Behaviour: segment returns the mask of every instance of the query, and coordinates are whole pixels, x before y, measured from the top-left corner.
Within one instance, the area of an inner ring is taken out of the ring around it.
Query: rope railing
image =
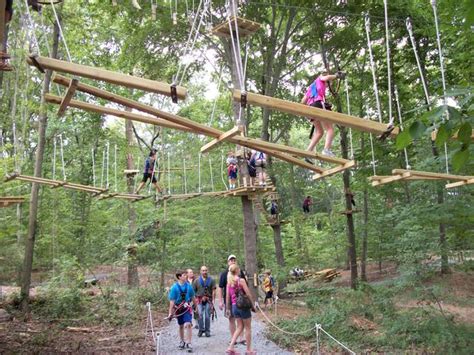
[[[273,322],[271,320],[265,313],[261,308],[257,301],[254,306],[258,309],[269,324],[279,331],[285,334],[290,335],[302,335],[310,333],[315,331],[316,335],[316,351],[318,355],[321,355],[320,348],[320,332],[325,334],[332,340],[351,354],[355,355],[356,353],[350,349],[343,343],[337,339],[324,329],[321,324],[317,323],[312,327],[303,331],[295,332],[291,332],[281,328]]]

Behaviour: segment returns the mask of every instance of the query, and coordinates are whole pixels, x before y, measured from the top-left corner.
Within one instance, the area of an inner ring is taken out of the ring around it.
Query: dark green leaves
[[[398,135],[396,139],[396,145],[397,149],[401,150],[405,148],[411,144],[412,140],[413,140],[409,130],[403,130],[405,131],[401,131]]]
[[[465,165],[469,158],[469,153],[468,144],[463,144],[462,148],[453,155],[452,161],[452,165],[455,171],[458,171]]]
[[[464,144],[468,145],[470,143],[472,132],[472,128],[470,123],[469,122],[465,122],[460,128],[458,132],[458,136],[457,139]]]

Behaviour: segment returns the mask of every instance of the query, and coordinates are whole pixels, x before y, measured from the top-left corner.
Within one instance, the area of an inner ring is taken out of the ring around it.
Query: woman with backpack
[[[266,155],[265,153],[254,150],[253,149],[252,154],[251,160],[255,161],[256,172],[259,182],[259,186],[265,187],[266,183]]]
[[[252,338],[251,323],[252,318],[251,311],[256,312],[251,294],[245,279],[240,277],[240,267],[236,264],[230,265],[227,277],[226,304],[230,304],[232,305],[231,309],[226,309],[226,316],[229,317],[231,316],[235,318],[237,322],[237,328],[233,334],[231,342],[225,354],[236,354],[234,347],[239,336],[245,329],[246,347],[247,345],[246,355],[253,355],[257,353],[252,350],[251,343]]]

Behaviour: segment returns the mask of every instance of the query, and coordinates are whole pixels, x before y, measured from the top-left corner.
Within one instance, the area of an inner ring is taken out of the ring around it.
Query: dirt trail
[[[207,338],[205,337],[197,338],[198,329],[193,329],[192,345],[194,354],[225,354],[230,338],[228,327],[228,321],[224,316],[222,311],[218,310],[217,320],[211,323],[211,337]],[[257,319],[253,312],[252,327],[252,340],[253,348],[260,355],[271,355],[275,354],[282,355],[288,355],[292,353],[282,349],[266,338],[264,333],[265,329],[265,325]],[[184,350],[178,350],[177,347],[179,342],[178,337],[178,326],[176,320],[173,320],[170,325],[160,331],[160,339],[159,354],[185,354]],[[242,345],[238,345],[235,350],[241,354],[245,354],[246,347]]]

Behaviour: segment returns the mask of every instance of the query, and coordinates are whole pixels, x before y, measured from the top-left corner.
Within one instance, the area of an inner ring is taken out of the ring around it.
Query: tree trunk
[[[134,248],[135,242],[134,238],[136,230],[136,212],[132,203],[128,203],[128,213],[129,225],[130,245],[128,249],[127,267],[128,265],[127,273],[128,277],[127,280],[127,286],[131,288],[139,286],[139,279],[137,263],[136,248]],[[132,151],[132,147],[134,142],[134,138],[132,125],[132,121],[126,119],[125,131],[128,149],[126,159],[127,169],[131,170],[134,169],[134,165]],[[130,174],[127,178],[127,190],[131,195],[134,191],[134,179]],[[131,111],[131,108],[126,108],[125,111]]]
[[[25,250],[23,272],[20,297],[21,301],[21,307],[23,314],[29,313],[29,291],[31,283],[31,274],[32,270],[35,241],[37,229],[38,199],[40,184],[33,182],[31,190],[29,210],[28,232],[25,244]],[[52,71],[47,70],[45,76],[42,91],[40,113],[39,117],[38,138],[38,144],[35,157],[34,177],[42,177],[42,169],[45,147],[46,138],[45,134],[47,126],[47,106],[43,95],[49,93]],[[52,58],[58,58],[59,28],[55,23],[53,34],[53,39]],[[61,16],[58,20],[61,21]]]
[[[362,237],[362,241],[361,264],[361,280],[365,282],[367,281],[366,268],[367,258],[368,236],[368,221],[369,217],[368,198],[368,190],[365,186],[363,193],[363,211],[364,227]]]

